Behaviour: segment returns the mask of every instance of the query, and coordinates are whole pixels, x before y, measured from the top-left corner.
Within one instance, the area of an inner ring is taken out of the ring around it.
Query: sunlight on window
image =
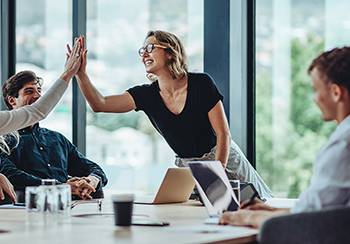
[[[345,10],[350,7],[350,3],[338,0],[298,1],[282,0],[284,1],[256,0],[256,7],[256,140],[257,168],[262,177],[277,197],[291,197],[295,198],[308,186],[312,173],[312,166],[317,153],[326,142],[336,125],[335,123],[324,123],[321,118],[321,114],[318,108],[312,101],[313,93],[311,86],[311,80],[306,71],[312,60],[325,50],[350,44],[349,17]]]

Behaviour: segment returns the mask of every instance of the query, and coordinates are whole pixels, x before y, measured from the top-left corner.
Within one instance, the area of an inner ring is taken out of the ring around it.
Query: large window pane
[[[101,0],[88,0],[87,25],[88,73],[95,86],[99,89],[102,94],[107,95],[122,93],[130,87],[149,82],[137,51],[143,44],[145,36],[150,29],[160,29],[172,32],[179,36],[184,43],[190,62],[190,67],[194,70],[203,71],[203,0],[187,0],[173,1],[151,0],[117,0],[113,1]],[[141,112],[134,111],[124,114],[95,114],[88,105],[87,110],[87,156],[101,165],[106,172],[110,182],[104,191],[107,195],[113,192],[131,191],[139,193],[152,194],[156,191],[167,167],[174,167],[174,154],[159,134],[155,131],[145,115]]]
[[[257,170],[278,197],[297,197],[303,189],[307,187],[312,174],[312,166],[317,153],[326,142],[336,125],[335,123],[326,123],[322,121],[320,111],[312,100],[313,96],[311,85],[311,79],[307,74],[307,69],[313,59],[325,50],[350,44],[350,15],[346,12],[350,7],[350,2],[342,0],[256,0],[256,125],[256,134]]]
[[[16,0],[16,72],[27,70],[31,70],[44,79],[43,90],[43,94],[59,77],[64,69],[64,64],[66,57],[66,44],[71,43],[72,37],[72,20],[71,16],[72,12],[72,0]],[[55,130],[60,132],[71,139],[72,131],[72,119],[71,104],[72,100],[71,89],[69,89],[62,98],[60,102],[45,120],[39,123],[41,126]]]

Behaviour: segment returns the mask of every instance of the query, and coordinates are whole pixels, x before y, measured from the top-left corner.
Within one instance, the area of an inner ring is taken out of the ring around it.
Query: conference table
[[[7,209],[0,208],[0,244],[8,243],[13,244],[19,243],[23,244],[30,243],[36,244],[59,243],[69,244],[86,243],[96,243],[145,244],[150,243],[154,244],[163,243],[185,244],[186,243],[250,243],[256,240],[259,230],[246,227],[238,227],[211,225],[205,224],[205,220],[209,218],[205,208],[199,201],[190,200],[184,203],[151,205],[143,204],[134,204],[133,220],[138,221],[146,220],[151,221],[161,221],[168,222],[170,226],[141,226],[121,227],[115,226],[114,222],[113,205],[111,199],[107,198],[101,200],[102,204],[99,206],[96,202],[82,201],[77,204],[71,211],[71,217],[54,224],[45,224],[31,223],[27,221],[27,212],[23,207],[19,209]],[[295,203],[295,199],[280,199],[268,199],[268,204],[276,206],[287,207],[291,207]]]
[[[107,198],[102,200],[101,210],[96,202],[80,204],[76,205],[71,211],[71,217],[54,224],[45,224],[29,223],[27,220],[27,213],[25,209],[4,209],[0,208],[0,243],[3,244],[7,243],[11,244],[20,243],[22,244],[31,243],[39,244],[54,243],[74,244],[79,243],[119,243],[123,244],[168,243],[180,244],[189,243],[247,243],[254,242],[259,231],[255,229],[246,227],[232,227],[232,229],[224,229],[231,226],[221,226],[204,224],[205,220],[209,218],[205,208],[199,201],[190,200],[185,203],[152,205],[140,204],[134,204],[133,220],[141,220],[162,221],[169,222],[169,226],[143,226],[119,227],[114,225],[113,205],[111,199]]]

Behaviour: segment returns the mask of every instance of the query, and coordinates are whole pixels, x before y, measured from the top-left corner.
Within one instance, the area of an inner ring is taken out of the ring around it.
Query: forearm
[[[229,155],[230,146],[231,142],[231,138],[229,134],[227,133],[220,135],[217,135],[217,143],[215,156],[215,160],[217,160],[221,162],[224,168],[226,167]]]
[[[255,228],[259,228],[262,224],[266,220],[271,218],[290,214],[289,209],[278,209],[274,211],[258,210],[241,210],[233,212],[224,212],[222,216],[219,221],[219,224],[224,225],[229,224],[227,225],[240,226],[247,226]]]
[[[67,71],[64,71],[59,78],[60,79],[64,80],[68,85],[70,81],[74,76],[75,74],[71,72]]]
[[[92,181],[89,183],[96,189],[94,190],[98,190],[98,186],[100,185],[100,180],[97,176],[93,175],[90,175],[86,178],[88,178]]]
[[[42,180],[41,178],[27,173],[23,171],[16,168],[6,167],[2,167],[1,171],[8,179],[13,185],[16,190],[21,190],[25,189],[26,186],[31,186],[40,185]]]
[[[208,112],[208,116],[211,124],[215,132],[217,137],[215,159],[220,161],[225,169],[227,162],[229,154],[230,147],[231,141],[231,137],[229,128],[227,120],[225,114],[222,102],[218,101],[216,105]]]
[[[247,216],[247,225],[256,228],[260,228],[264,221],[265,221],[272,218],[290,214],[290,213],[289,209],[277,209],[279,210],[271,211],[249,211],[252,212],[251,214]]]
[[[95,188],[99,186],[100,186],[97,190],[106,185],[108,180],[104,172],[100,166],[96,163],[90,160],[80,153],[75,146],[68,141],[67,143],[69,146],[67,150],[69,151],[68,164],[68,174],[72,176],[78,177],[91,178],[92,181],[96,182]]]
[[[105,102],[105,98],[96,88],[91,82],[87,74],[86,73],[82,74],[80,72],[80,74],[76,76],[79,86],[84,96],[95,113],[96,112],[103,112],[104,110]]]
[[[47,92],[36,102],[30,105],[22,107],[18,109],[9,111],[0,111],[0,135],[8,133],[33,124],[45,118],[57,104],[69,85],[62,80],[57,80]]]

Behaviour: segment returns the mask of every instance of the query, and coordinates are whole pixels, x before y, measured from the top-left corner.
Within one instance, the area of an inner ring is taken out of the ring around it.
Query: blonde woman
[[[77,80],[84,95],[93,110],[97,112],[123,113],[133,110],[137,111],[141,110],[145,112],[156,129],[165,139],[176,155],[175,164],[180,167],[187,166],[189,161],[200,160],[217,160],[221,162],[229,179],[237,179],[244,181],[253,182],[261,197],[273,197],[272,193],[250,164],[238,146],[232,141],[227,120],[225,115],[222,101],[223,97],[219,92],[212,78],[207,73],[195,73],[189,72],[187,57],[182,43],[178,37],[166,31],[157,30],[148,32],[143,46],[139,50],[147,75],[151,83],[133,87],[118,95],[104,96],[93,86],[86,73],[86,50],[83,51],[83,60],[82,65],[77,74]],[[84,50],[84,37],[81,37]]]
[[[15,131],[35,123],[45,118],[56,105],[66,90],[70,81],[74,76],[78,70],[81,64],[81,44],[80,39],[76,39],[75,44],[72,49],[71,55],[67,55],[67,59],[65,64],[64,71],[57,81],[52,86],[36,103],[15,110],[7,111],[0,111],[0,150],[4,153],[8,154],[11,152],[11,148],[7,143],[6,137],[15,137],[18,143],[18,135]],[[0,173],[0,201],[5,199],[4,191],[11,197],[14,202],[16,202],[16,195],[12,185],[4,175]]]

